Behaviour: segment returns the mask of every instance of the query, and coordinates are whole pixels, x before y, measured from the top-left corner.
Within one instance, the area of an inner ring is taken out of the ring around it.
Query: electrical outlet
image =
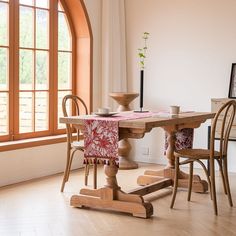
[[[142,147],[142,155],[149,155],[149,147]]]

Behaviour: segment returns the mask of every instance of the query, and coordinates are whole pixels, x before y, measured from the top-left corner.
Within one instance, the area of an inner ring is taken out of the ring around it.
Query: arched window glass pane
[[[63,12],[64,12],[63,8],[62,7],[60,1],[58,4],[58,11]]]
[[[8,93],[4,92],[0,92],[0,136],[9,134],[8,133],[9,127],[9,121],[8,117],[9,111],[9,97]]]
[[[72,70],[71,72],[72,64],[72,56],[70,52],[58,52],[58,88],[61,89],[71,89],[72,87]]]
[[[34,13],[32,8],[28,7],[22,7],[21,5],[20,10],[20,47],[24,47],[31,48],[33,47],[33,43],[34,27]]]
[[[50,127],[48,127],[49,121],[49,99],[48,92],[36,92],[35,95],[35,131],[41,131],[46,130]]]
[[[37,50],[36,53],[36,90],[45,90],[49,89],[48,73],[49,71],[49,56],[47,51],[41,51]]]
[[[47,8],[49,7],[49,0],[36,0],[36,7]]]
[[[20,89],[23,90],[32,90],[33,88],[34,65],[33,64],[34,59],[33,58],[33,51],[31,50],[20,50],[20,56],[19,60],[20,64],[19,67]]]
[[[49,47],[49,42],[48,44],[49,38],[48,36],[49,32],[49,14],[48,10],[44,10],[38,9],[36,11],[36,47],[42,49],[48,49]]]
[[[34,1],[32,0],[20,0],[19,3],[25,5],[33,6]]]
[[[8,44],[8,16],[9,8],[9,4],[5,3],[1,3],[0,1],[0,45],[3,46],[7,46]]]
[[[61,50],[71,50],[71,40],[72,42],[69,26],[65,13],[59,12],[58,15],[58,49]]]
[[[33,132],[33,102],[34,104],[33,97],[33,93],[31,92],[20,92],[19,96],[20,98],[19,102],[20,108],[19,121],[20,119],[20,125],[19,129],[20,133]]]
[[[6,48],[1,48],[0,46],[0,91],[3,90],[7,90],[9,86],[8,83],[9,85],[8,78],[8,49]]]

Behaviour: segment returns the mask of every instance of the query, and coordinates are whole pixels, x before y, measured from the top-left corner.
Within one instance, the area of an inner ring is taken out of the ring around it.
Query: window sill
[[[19,140],[15,141],[0,142],[0,152],[13,150],[27,148],[39,146],[54,144],[64,142],[66,142],[66,134],[61,134],[63,135],[48,136],[35,138]]]

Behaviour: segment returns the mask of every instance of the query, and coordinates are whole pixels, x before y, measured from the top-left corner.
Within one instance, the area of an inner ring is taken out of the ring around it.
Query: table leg
[[[168,147],[166,151],[166,156],[168,160],[168,163],[165,169],[157,171],[153,170],[146,170],[143,175],[138,177],[137,182],[138,184],[142,186],[154,183],[161,180],[163,178],[169,178],[173,180],[174,178],[175,173],[174,164],[174,151],[175,137],[175,133],[176,131],[172,129],[168,130],[167,128],[166,133],[167,131],[167,137]],[[203,180],[201,180],[200,176],[194,174],[193,179],[192,191],[197,192],[206,192],[208,189],[208,185],[207,181]],[[182,171],[180,171],[179,179],[178,184],[179,187],[188,188],[188,176],[190,176]]]
[[[119,141],[119,168],[122,169],[126,170],[130,169],[134,169],[138,168],[138,164],[129,157],[130,149],[131,151],[131,146],[128,139],[126,138],[125,138]],[[136,93],[130,93],[118,92],[114,92],[109,94],[119,105],[118,109],[117,107],[117,112],[131,111],[129,104],[140,94]]]
[[[132,148],[127,138],[125,138],[119,141],[119,151],[118,149],[119,155],[119,168],[122,169],[134,169],[138,168],[138,164],[129,158],[129,154]]]
[[[98,189],[81,189],[79,195],[73,195],[70,202],[71,206],[78,207],[90,207],[107,209],[115,211],[122,212],[130,213],[134,216],[142,218],[149,218],[153,213],[153,208],[152,204],[148,202],[144,202],[143,197],[137,194],[129,194],[122,191],[117,182],[116,175],[119,169],[114,165],[105,165],[105,173],[107,177],[106,185],[102,188]]]

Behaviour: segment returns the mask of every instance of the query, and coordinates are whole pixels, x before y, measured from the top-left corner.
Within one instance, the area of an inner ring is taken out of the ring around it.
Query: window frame
[[[92,34],[91,27],[86,9],[83,0],[77,1],[73,0],[67,5],[64,0],[60,0],[62,6],[67,17],[70,30],[72,37],[76,39],[72,41],[72,94],[80,94],[81,86],[78,90],[78,84],[86,85],[84,86],[90,89],[86,92],[81,94],[81,96],[85,101],[90,111],[92,106],[92,52]],[[53,121],[50,119],[49,126],[49,132],[40,131],[22,134],[19,135],[15,133],[19,122],[19,116],[17,114],[19,110],[19,104],[18,95],[14,93],[14,89],[19,88],[19,75],[16,80],[16,73],[13,71],[19,71],[19,57],[14,57],[16,54],[19,47],[19,27],[15,27],[13,17],[15,17],[19,23],[19,0],[17,4],[13,4],[13,1],[9,1],[9,97],[11,98],[9,101],[9,135],[4,136],[0,136],[0,142],[7,141],[22,139],[24,142],[24,139],[51,136],[55,136],[55,144],[60,140],[60,142],[64,142],[65,138],[58,139],[57,135],[65,133],[65,129],[56,129],[58,117],[53,110]],[[87,82],[82,81],[80,76],[82,70],[80,66],[86,62],[80,62],[80,55],[78,60],[75,55],[78,55],[78,49],[77,45],[81,39],[86,39],[86,48],[87,52],[85,55],[85,60],[89,59],[89,69],[86,67]],[[54,14],[50,14],[50,23],[49,27],[54,30],[49,30],[50,38],[52,34],[56,35],[57,27],[55,27],[55,21],[58,25],[58,19],[57,17],[58,13],[55,14],[55,7],[57,11],[57,1],[53,0],[49,0],[51,5],[49,11],[51,12],[53,6]],[[52,80],[48,80],[53,89],[54,95],[57,95],[57,83],[53,82],[57,76],[57,65],[54,65],[53,70],[49,70],[49,78],[55,78]],[[83,27],[82,28],[83,33],[79,32],[80,36],[78,34],[79,23],[75,21],[75,13],[71,19],[71,12],[73,12],[73,6],[79,7],[79,13]],[[57,49],[57,37],[53,37],[53,40],[49,40],[49,48],[52,47],[51,52],[55,56]],[[53,97],[52,93],[49,93],[49,109],[51,113],[53,104],[57,104],[57,96]],[[21,146],[27,147],[31,145],[29,140],[27,145]],[[14,149],[14,143],[9,150]],[[52,17],[54,21],[54,27],[52,27],[53,22],[51,19]],[[37,146],[44,142],[39,141]],[[53,137],[50,142],[54,144]],[[1,151],[6,149],[0,147],[0,151]],[[17,110],[13,109],[17,106]],[[15,117],[14,121],[11,117]],[[14,35],[15,40],[12,40]],[[33,140],[32,143],[36,143]]]

